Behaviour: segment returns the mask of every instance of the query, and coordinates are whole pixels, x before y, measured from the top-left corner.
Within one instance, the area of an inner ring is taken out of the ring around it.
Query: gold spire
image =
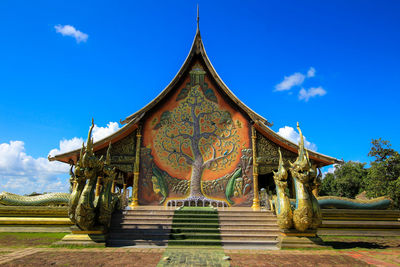
[[[199,31],[199,6],[197,3],[197,31]]]

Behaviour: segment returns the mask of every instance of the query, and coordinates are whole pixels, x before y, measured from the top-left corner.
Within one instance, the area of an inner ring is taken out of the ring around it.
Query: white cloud
[[[0,191],[6,191],[19,194],[26,194],[34,191],[39,192],[68,192],[69,188],[68,176],[69,165],[58,161],[49,162],[47,158],[41,157],[35,158],[29,155],[25,151],[25,144],[21,141],[12,141],[5,143],[0,144]],[[60,141],[59,148],[52,149],[49,153],[52,156],[74,150],[82,146],[83,138],[74,137],[68,140],[64,139]],[[93,130],[93,137],[96,142],[120,129],[118,122],[109,122],[106,127],[98,127],[96,124]]]
[[[300,140],[300,136],[298,132],[293,129],[293,128],[289,126],[285,126],[285,127],[280,128],[277,133],[281,136],[297,144],[298,144]],[[317,147],[315,144],[308,141],[307,141],[305,136],[303,136],[304,138],[304,144],[306,148],[310,150],[317,151]]]
[[[315,72],[316,72],[315,68],[311,67],[310,68],[307,72],[307,77],[310,78],[315,76]]]
[[[323,96],[328,92],[320,86],[318,87],[314,87],[310,88],[307,90],[303,88],[299,91],[299,95],[298,96],[299,100],[303,100],[307,103],[309,99],[318,96]]]
[[[53,27],[56,29],[56,32],[61,34],[64,36],[69,36],[74,37],[77,43],[83,42],[86,42],[88,38],[88,34],[82,32],[78,30],[74,27],[70,25],[57,25]]]
[[[74,150],[82,147],[82,143],[85,142],[86,144],[86,138],[84,139],[81,137],[75,137],[71,139],[64,139],[59,142],[59,148],[52,149],[49,153],[50,156],[54,156],[60,154]],[[118,123],[116,122],[109,122],[106,127],[100,127],[95,124],[95,125],[92,132],[92,136],[94,140],[94,142],[98,141],[106,137],[119,130],[120,128]]]
[[[304,81],[306,77],[302,74],[297,72],[289,76],[285,76],[283,81],[275,86],[275,91],[284,91],[289,90],[293,87],[297,85],[301,85]]]
[[[333,165],[325,167],[322,170],[322,175],[323,179],[328,173],[334,173],[335,169],[335,167],[339,165],[340,164],[333,164]]]
[[[68,140],[66,139],[61,140],[59,143],[59,148],[52,149],[49,153],[50,156],[54,156],[60,154],[71,151],[76,149],[81,148],[84,141],[83,138],[74,137],[74,138]]]
[[[316,72],[315,68],[311,67],[310,68],[307,72],[306,75],[301,73],[297,72],[289,76],[285,76],[283,81],[275,86],[275,90],[273,91],[285,91],[289,90],[293,87],[295,86],[299,86],[304,82],[306,78],[311,78],[315,76],[315,72]]]
[[[69,187],[65,173],[68,173],[68,165],[58,162],[49,162],[47,158],[40,157],[36,158],[26,154],[24,144],[22,141],[10,141],[10,143],[4,143],[0,144],[0,191],[7,191],[20,194],[30,193],[34,191],[39,192],[67,192]]]
[[[92,132],[94,141],[97,141],[102,139],[110,135],[120,129],[119,124],[116,122],[109,122],[107,125],[107,127],[97,127],[99,126],[95,125]]]

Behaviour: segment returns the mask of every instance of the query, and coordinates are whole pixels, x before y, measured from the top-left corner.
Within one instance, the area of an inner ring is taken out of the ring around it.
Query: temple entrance
[[[258,176],[259,191],[261,188],[265,188],[267,192],[275,192],[275,184],[273,178],[273,173],[271,172],[272,173],[263,174]]]

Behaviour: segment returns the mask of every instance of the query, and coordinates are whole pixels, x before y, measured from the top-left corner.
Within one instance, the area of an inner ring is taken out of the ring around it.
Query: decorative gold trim
[[[130,205],[129,206],[133,208],[139,206],[138,199],[138,192],[139,178],[140,170],[139,166],[140,162],[140,153],[141,139],[142,135],[141,134],[142,127],[143,126],[139,125],[136,136],[137,140],[136,141],[136,150],[134,168],[134,178],[132,188],[132,201]]]
[[[254,125],[253,124],[251,128],[252,140],[253,160],[253,189],[254,193],[253,204],[251,208],[255,209],[259,209],[260,207],[259,195],[258,188],[258,165],[256,161],[257,157],[256,148],[256,131],[254,127]]]

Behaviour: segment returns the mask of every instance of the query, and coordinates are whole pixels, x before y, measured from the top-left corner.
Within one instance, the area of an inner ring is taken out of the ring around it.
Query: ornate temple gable
[[[247,156],[246,151],[251,149],[249,116],[230,100],[213,79],[201,59],[194,57],[194,61],[189,70],[179,83],[143,117],[143,140],[141,152],[141,160],[139,186],[139,200],[141,204],[169,203],[181,199],[189,194],[188,200],[215,201],[222,203],[240,205],[251,201],[251,174],[247,172],[247,165],[242,162]]]
[[[117,169],[126,173],[133,173],[133,170],[135,159],[136,135],[136,130],[124,138],[116,142],[112,145],[110,153],[111,155],[111,166],[117,167]],[[107,149],[106,147],[95,152],[95,155],[99,157],[102,156],[106,157]]]
[[[240,114],[246,120],[246,124],[252,123],[258,131],[271,142],[293,153],[297,154],[298,146],[278,135],[268,127],[273,125],[252,110],[239,100],[225,84],[219,76],[212,65],[207,55],[201,38],[199,29],[198,28],[190,51],[184,63],[174,78],[166,88],[152,101],[140,110],[129,116],[121,122],[124,126],[117,132],[101,140],[94,143],[94,152],[99,151],[107,147],[109,142],[113,144],[123,139],[137,129],[139,123],[145,122],[163,106],[175,97],[183,97],[194,84],[199,84],[201,89],[207,100],[211,101],[219,96],[229,108]],[[334,158],[310,151],[310,159],[314,161],[320,167],[340,162]],[[50,161],[56,160],[67,163],[76,162],[79,156],[79,149],[65,153],[49,158]],[[195,74],[193,71],[204,72]],[[196,70],[196,66],[200,66]],[[195,80],[197,76],[199,80]]]
[[[298,145],[286,139],[279,135],[271,129],[260,122],[256,121],[253,126],[257,129],[258,133],[275,144],[288,151],[295,154],[297,157]],[[314,151],[308,150],[311,162],[319,167],[321,167],[333,164],[343,162],[336,159],[316,152]]]
[[[138,127],[138,123],[141,117],[139,117],[125,125],[120,129],[116,132],[106,137],[101,140],[97,141],[93,144],[93,149],[96,154],[97,152],[107,148],[111,141],[112,146],[132,133],[135,132]],[[58,161],[71,164],[71,163],[76,164],[79,158],[80,148],[75,150],[47,158],[51,161],[57,160]]]
[[[275,172],[278,168],[279,162],[279,154],[278,150],[279,146],[258,132],[257,133],[257,141],[256,145],[257,157],[256,163],[257,161],[259,169],[259,174],[265,174],[270,173],[274,170]],[[284,160],[284,168],[289,167],[289,161],[293,163],[296,159],[297,155],[298,154],[283,148],[281,148],[282,156]]]
[[[169,99],[170,95],[174,93],[181,85],[185,80],[188,74],[192,69],[194,65],[199,63],[207,74],[209,82],[213,83],[216,89],[219,90],[227,101],[232,103],[240,110],[249,117],[251,121],[259,121],[268,126],[273,126],[267,120],[253,111],[237,98],[221,79],[212,65],[206,53],[199,30],[197,30],[191,49],[184,63],[174,78],[170,83],[156,98],[143,108],[120,122],[123,123],[127,123],[135,119],[140,116],[142,116],[152,110],[161,102],[165,101],[166,98]]]

